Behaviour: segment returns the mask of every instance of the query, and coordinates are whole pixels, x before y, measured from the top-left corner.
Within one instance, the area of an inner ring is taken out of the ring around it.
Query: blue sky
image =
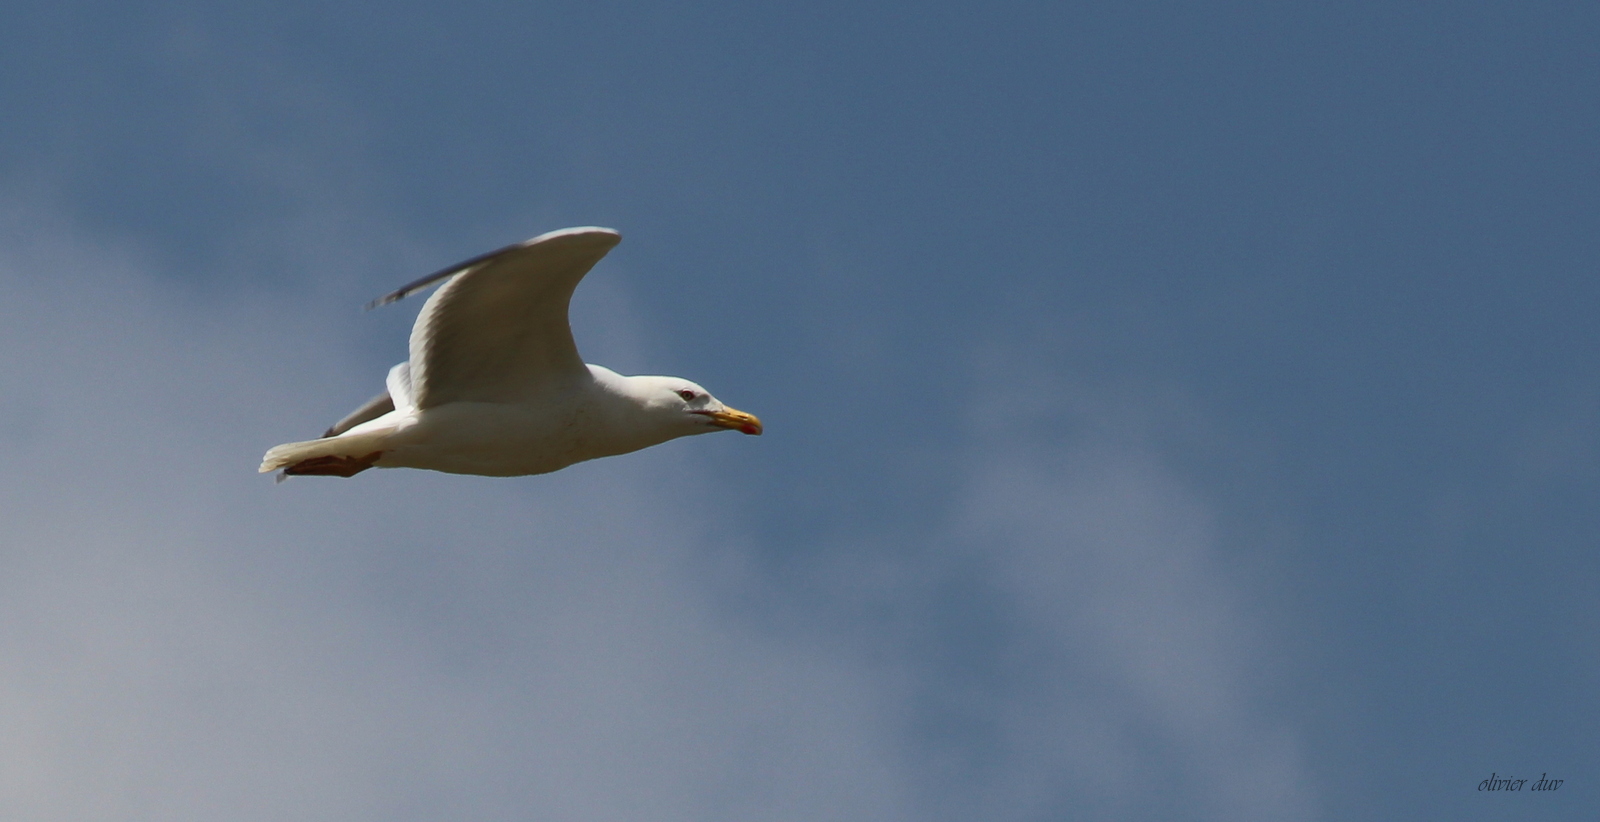
[[[405,4],[20,2],[0,34],[0,728],[0,816],[35,819],[881,819],[1578,819],[1596,807],[1600,365],[1595,67],[1600,11],[1581,3],[857,4]],[[625,239],[578,291],[573,322],[585,357],[625,372],[686,376],[767,422],[765,437],[701,437],[540,477],[494,481],[399,470],[275,485],[252,472],[267,446],[312,435],[378,390],[420,302],[361,314],[364,301],[452,261],[562,226],[615,226]],[[1567,779],[1558,793],[1486,796],[1475,787],[1491,774]]]

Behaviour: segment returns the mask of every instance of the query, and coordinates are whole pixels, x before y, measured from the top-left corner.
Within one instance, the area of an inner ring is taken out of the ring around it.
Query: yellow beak
[[[737,430],[749,435],[759,435],[763,432],[762,422],[755,416],[729,407],[719,411],[704,411],[696,412],[708,417],[716,427]]]

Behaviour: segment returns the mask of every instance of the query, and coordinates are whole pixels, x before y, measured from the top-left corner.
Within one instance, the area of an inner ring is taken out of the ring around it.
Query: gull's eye
[[[695,399],[697,395],[694,391],[687,389],[681,389],[676,392],[684,401],[691,401]]]

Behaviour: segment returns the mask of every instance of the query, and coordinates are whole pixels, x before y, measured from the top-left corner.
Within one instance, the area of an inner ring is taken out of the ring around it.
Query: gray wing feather
[[[333,437],[343,433],[358,425],[377,418],[394,410],[395,406],[389,393],[386,391],[374,397],[366,403],[337,422],[324,433],[323,438]]]

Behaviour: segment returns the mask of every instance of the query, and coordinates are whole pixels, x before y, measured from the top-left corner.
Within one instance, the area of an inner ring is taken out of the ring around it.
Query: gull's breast
[[[381,467],[411,467],[451,473],[496,476],[514,476],[547,473],[595,456],[582,409],[556,405],[534,406],[458,401],[416,412],[415,423],[392,440],[394,446],[376,463]]]

